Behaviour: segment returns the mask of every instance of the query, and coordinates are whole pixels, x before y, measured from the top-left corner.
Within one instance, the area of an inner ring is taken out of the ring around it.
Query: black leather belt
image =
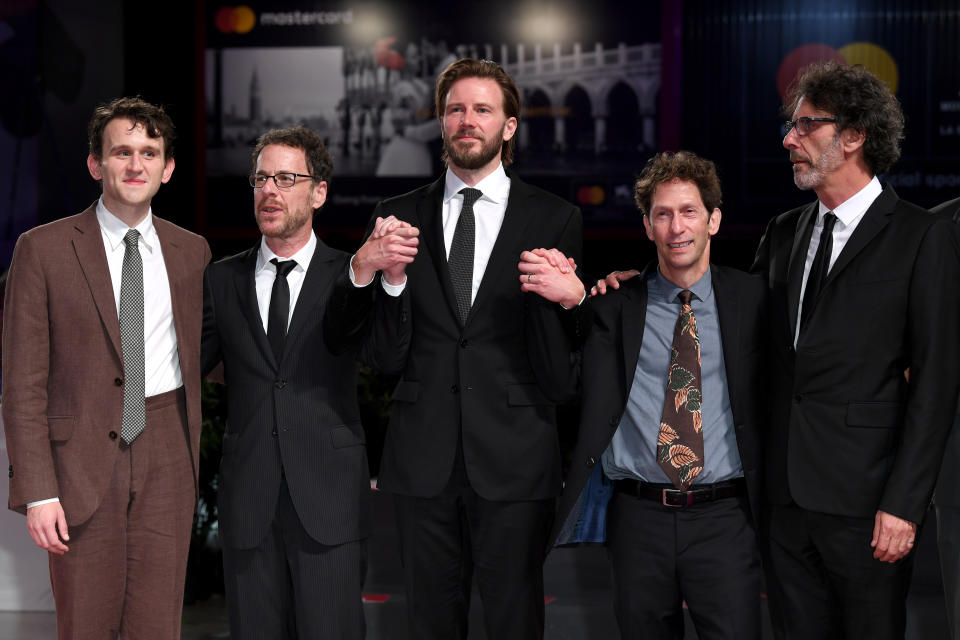
[[[670,484],[647,483],[632,479],[620,479],[613,481],[615,491],[628,494],[635,497],[658,501],[665,506],[682,508],[696,504],[714,501],[746,494],[746,485],[742,477],[738,479],[711,484],[693,485],[689,491],[680,491]]]

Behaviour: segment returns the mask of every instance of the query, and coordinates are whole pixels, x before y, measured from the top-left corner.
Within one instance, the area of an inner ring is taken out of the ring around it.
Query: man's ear
[[[654,241],[654,237],[652,231],[651,223],[649,218],[649,214],[642,214],[642,218],[646,234],[649,240]]]
[[[314,210],[321,208],[325,202],[327,194],[327,181],[320,181],[313,186],[311,194],[311,204]]]
[[[841,132],[841,142],[845,152],[848,153],[853,153],[862,147],[865,142],[866,134],[864,131],[860,131],[848,128]]]
[[[100,161],[93,156],[88,154],[87,161],[87,167],[90,174],[94,180],[98,181],[102,180],[102,175],[100,167]]]
[[[720,208],[714,208],[712,212],[710,213],[707,226],[709,235],[712,236],[718,232],[722,216]]]
[[[166,159],[166,160],[162,175],[161,183],[165,184],[169,181],[171,177],[175,167],[175,163],[174,158],[171,157]]]

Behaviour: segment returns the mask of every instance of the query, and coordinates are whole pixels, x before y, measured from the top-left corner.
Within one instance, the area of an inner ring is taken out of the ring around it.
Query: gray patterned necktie
[[[123,441],[128,444],[132,443],[145,427],[145,367],[143,266],[138,244],[140,233],[134,229],[130,229],[124,239],[126,245],[122,269],[120,294],[119,319],[125,378],[123,393],[123,408],[121,428],[121,436]]]
[[[448,260],[448,267],[457,303],[459,319],[462,326],[466,324],[472,302],[472,293],[474,264],[475,222],[473,207],[475,203],[483,194],[480,190],[468,187],[459,191],[464,199],[451,244]]]

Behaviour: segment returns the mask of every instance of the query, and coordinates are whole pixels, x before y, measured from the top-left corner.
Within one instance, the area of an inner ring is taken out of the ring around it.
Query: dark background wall
[[[404,2],[300,2],[263,5],[270,9],[346,9],[382,16],[387,29],[403,38],[418,33],[455,42],[465,31],[477,42],[528,42],[528,57],[532,48],[530,15],[563,22],[568,33],[589,51],[596,41],[612,49],[619,42],[659,41],[661,50],[656,147],[619,155],[615,147],[601,154],[581,153],[575,171],[537,172],[539,155],[533,151],[516,163],[519,174],[582,205],[586,223],[585,266],[593,274],[641,264],[653,255],[625,188],[655,148],[688,148],[717,161],[724,185],[724,220],[713,250],[715,261],[747,267],[765,222],[776,213],[812,197],[796,190],[779,140],[780,100],[774,78],[789,56],[816,44],[820,53],[859,51],[853,44],[868,43],[887,51],[896,64],[897,91],[908,117],[903,159],[889,176],[902,196],[927,206],[960,195],[960,13],[954,0],[854,2],[816,0],[799,5],[785,0],[700,2],[488,2],[469,6]],[[224,2],[175,2],[162,5],[114,0],[96,2],[8,0],[0,10],[0,71],[4,80],[0,122],[0,266],[7,264],[17,235],[31,226],[79,211],[98,196],[98,188],[85,171],[86,121],[96,103],[132,93],[164,105],[179,127],[175,177],[156,197],[157,213],[208,236],[218,257],[249,246],[257,238],[244,176],[208,177],[206,165],[205,50],[264,44],[262,32],[227,37],[212,26]],[[354,247],[376,197],[397,194],[427,179],[336,177],[331,190],[341,196],[362,196],[360,205],[332,204],[318,214],[316,228],[334,246]],[[326,43],[320,30],[288,30],[291,46]],[[612,141],[638,138],[637,130],[620,127],[607,132]],[[589,197],[591,187],[602,195],[598,204]],[[532,118],[521,126],[543,127]],[[260,74],[283,73],[271,67]]]

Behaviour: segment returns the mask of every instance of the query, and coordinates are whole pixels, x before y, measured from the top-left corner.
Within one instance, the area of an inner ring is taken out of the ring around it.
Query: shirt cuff
[[[355,273],[352,266],[352,262],[356,255],[354,254],[348,263],[348,270],[349,278],[354,287],[361,288],[368,286],[372,283],[375,278],[375,276],[368,282],[364,284],[359,284],[356,280]]]
[[[56,502],[60,502],[58,497],[53,497],[53,498],[31,502],[26,505],[27,509],[45,504]]]
[[[565,310],[570,310],[575,308],[578,307],[583,304],[587,297],[586,291],[585,291],[582,297],[575,307],[567,307],[560,303],[560,306]]]
[[[381,277],[382,287],[387,294],[393,297],[397,297],[401,295],[404,290],[407,280],[405,276],[402,283],[396,285],[388,283],[385,278]]]

